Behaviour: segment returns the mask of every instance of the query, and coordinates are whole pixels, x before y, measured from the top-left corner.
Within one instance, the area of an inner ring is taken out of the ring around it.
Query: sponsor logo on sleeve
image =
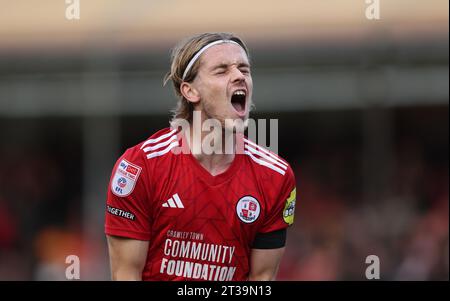
[[[286,223],[290,225],[292,225],[294,221],[295,206],[296,200],[296,188],[295,188],[291,191],[290,195],[286,201],[285,206],[283,212],[283,218]]]
[[[135,216],[133,213],[117,208],[107,205],[107,212],[113,215],[117,216],[134,221],[135,220]]]
[[[141,167],[133,164],[124,159],[123,158],[117,167],[113,178],[111,184],[111,189],[114,194],[121,197],[125,197],[129,195],[133,191],[141,171]]]

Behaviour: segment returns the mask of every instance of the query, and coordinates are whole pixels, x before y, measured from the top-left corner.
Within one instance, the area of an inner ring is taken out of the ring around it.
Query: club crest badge
[[[242,222],[249,224],[255,222],[258,218],[260,214],[260,209],[261,211],[260,205],[257,199],[251,196],[243,196],[238,202],[236,206],[236,211],[237,215]]]

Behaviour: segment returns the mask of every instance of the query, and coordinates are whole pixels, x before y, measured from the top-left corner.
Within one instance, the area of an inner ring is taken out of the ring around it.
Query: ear
[[[181,94],[190,102],[192,103],[196,103],[200,101],[200,95],[198,91],[191,83],[183,82],[180,87]]]

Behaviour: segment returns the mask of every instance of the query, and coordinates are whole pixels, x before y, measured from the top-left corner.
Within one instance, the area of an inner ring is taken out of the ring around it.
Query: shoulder
[[[149,177],[153,172],[153,167],[152,163],[157,161],[159,158],[163,158],[165,154],[169,152],[171,148],[178,145],[176,129],[165,128],[155,133],[145,140],[127,149],[119,158],[116,162],[111,180],[111,191],[118,196],[127,196],[134,190],[134,186],[140,183],[149,181]]]
[[[253,166],[255,166],[255,169],[263,173],[269,173],[275,176],[280,178],[280,180],[286,180],[294,177],[292,169],[289,163],[284,159],[280,156],[264,147],[257,145],[256,143],[245,137],[243,139],[244,149],[244,153]]]
[[[145,140],[127,149],[116,162],[115,169],[128,169],[135,170],[138,172],[144,171],[149,172],[152,168],[152,163],[163,157],[173,148],[179,145],[179,142],[177,138],[177,129],[165,128],[155,133]]]
[[[176,129],[170,128],[165,128],[160,130],[153,134],[145,140],[136,145],[131,147],[126,150],[123,156],[126,160],[128,158],[134,160],[144,163],[150,159],[161,157],[168,153],[175,147],[179,146],[178,135],[177,137],[178,132]]]

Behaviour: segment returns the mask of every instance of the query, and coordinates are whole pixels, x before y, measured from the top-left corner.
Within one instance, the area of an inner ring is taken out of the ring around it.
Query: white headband
[[[184,80],[187,74],[192,67],[195,62],[197,61],[201,54],[209,48],[215,45],[223,43],[232,43],[240,46],[240,44],[232,40],[217,40],[206,45],[197,52],[189,62],[183,74],[182,80]]]

